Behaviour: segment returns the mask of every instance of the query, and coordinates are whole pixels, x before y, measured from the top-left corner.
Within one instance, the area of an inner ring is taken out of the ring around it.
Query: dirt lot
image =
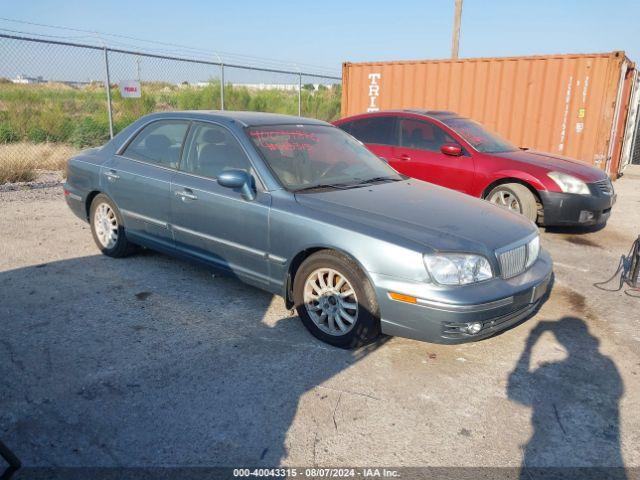
[[[439,346],[394,337],[365,350],[349,352],[328,347],[309,335],[296,317],[284,308],[282,300],[228,278],[212,275],[210,270],[148,251],[122,261],[99,256],[88,228],[68,211],[59,188],[47,183],[36,189],[0,192],[0,437],[28,467],[33,466],[291,465],[412,466],[640,466],[640,300],[623,292],[603,292],[592,285],[610,276],[640,230],[640,169],[631,170],[615,184],[620,198],[607,228],[593,233],[558,231],[543,233],[543,244],[553,255],[557,280],[550,299],[533,319],[493,339],[457,346]]]

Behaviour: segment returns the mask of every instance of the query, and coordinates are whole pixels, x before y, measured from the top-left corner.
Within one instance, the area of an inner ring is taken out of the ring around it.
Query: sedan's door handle
[[[407,161],[411,160],[411,156],[407,154],[400,154],[398,157],[400,160]]]
[[[188,189],[184,189],[184,190],[175,192],[175,195],[179,197],[184,201],[189,200],[197,200],[198,196],[194,194],[192,190]]]
[[[114,181],[120,178],[119,174],[118,176],[115,170],[110,170],[104,173],[104,174],[107,178],[110,181]]]

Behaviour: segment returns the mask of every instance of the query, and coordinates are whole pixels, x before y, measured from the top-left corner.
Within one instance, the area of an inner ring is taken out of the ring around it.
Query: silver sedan
[[[103,147],[82,152],[69,162],[65,192],[67,203],[76,215],[90,223],[95,242],[104,254],[122,258],[142,246],[202,262],[283,297],[288,307],[295,307],[304,325],[318,338],[338,347],[353,348],[370,342],[382,333],[441,343],[456,343],[488,337],[530,316],[545,297],[552,275],[552,261],[540,247],[537,227],[529,220],[481,200],[401,175],[344,132],[322,121],[262,113],[194,111],[152,114],[136,121]]]

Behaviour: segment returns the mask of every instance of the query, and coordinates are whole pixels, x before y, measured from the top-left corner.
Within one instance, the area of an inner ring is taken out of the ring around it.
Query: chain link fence
[[[306,116],[330,121],[338,118],[340,112],[341,86],[339,77],[320,73],[226,63],[215,54],[212,60],[166,55],[37,38],[0,34],[0,182],[33,180],[38,170],[62,170],[68,158],[80,149],[103,144],[113,135],[141,116],[155,111],[186,110],[250,110]],[[140,96],[129,97],[133,92]]]

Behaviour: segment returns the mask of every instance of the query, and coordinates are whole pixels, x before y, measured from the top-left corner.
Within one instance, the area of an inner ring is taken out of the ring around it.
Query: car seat
[[[168,166],[175,167],[177,163],[177,159],[173,159],[171,153],[171,141],[167,136],[159,134],[152,134],[147,137],[145,141],[145,148],[148,152],[150,158],[158,161],[158,163]]]

